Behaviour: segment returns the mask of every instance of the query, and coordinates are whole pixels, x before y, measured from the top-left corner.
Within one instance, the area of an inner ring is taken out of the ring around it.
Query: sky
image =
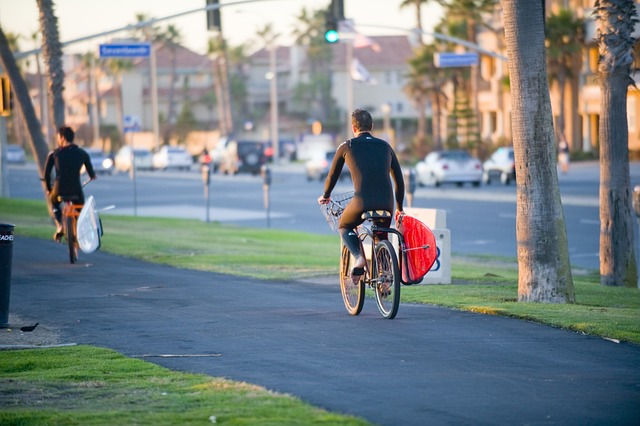
[[[136,22],[135,15],[140,12],[158,18],[196,9],[206,6],[206,0],[54,0],[61,41],[65,42],[119,28]],[[310,11],[327,7],[331,0],[255,0],[251,1],[235,0],[221,0],[223,34],[230,45],[248,44],[250,52],[254,45],[258,49],[260,43],[255,33],[269,23],[273,25],[274,30],[281,35],[280,44],[290,45],[293,41],[290,35],[295,23],[295,17],[304,7]],[[345,0],[345,16],[353,20],[359,32],[366,35],[403,34],[398,30],[390,30],[381,27],[408,29],[415,27],[415,15],[413,6],[400,9],[401,0]],[[16,33],[28,37],[39,29],[37,0],[0,0],[0,21],[3,31]],[[204,11],[160,23],[161,28],[171,24],[175,25],[183,36],[183,45],[200,54],[206,53],[207,40],[210,36],[206,29],[206,15]],[[64,49],[66,53],[83,53],[97,48],[99,43],[108,43],[112,38],[125,36],[126,32],[97,38],[93,41],[73,44]],[[422,16],[424,29],[429,30],[439,21],[441,13],[437,6],[423,6]],[[29,39],[20,41],[20,51],[27,51],[38,47]]]

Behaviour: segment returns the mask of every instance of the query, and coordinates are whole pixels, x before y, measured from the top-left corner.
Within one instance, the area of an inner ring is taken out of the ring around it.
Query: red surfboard
[[[405,241],[405,252],[403,253],[404,267],[402,268],[403,280],[406,283],[419,283],[431,268],[437,258],[437,249],[435,237],[432,231],[422,222],[416,218],[403,212],[397,217],[397,228],[402,234]]]

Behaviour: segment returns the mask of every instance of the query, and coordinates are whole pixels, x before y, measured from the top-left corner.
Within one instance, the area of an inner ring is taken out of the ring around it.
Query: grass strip
[[[0,352],[2,371],[0,378],[0,425],[39,425],[56,424],[89,426],[96,425],[133,425],[138,424],[171,425],[208,424],[217,423],[235,425],[298,425],[302,423],[310,425],[367,425],[366,421],[354,417],[334,414],[307,404],[289,395],[275,393],[255,385],[202,375],[175,372],[151,363],[125,357],[111,350],[87,346],[48,349]]]

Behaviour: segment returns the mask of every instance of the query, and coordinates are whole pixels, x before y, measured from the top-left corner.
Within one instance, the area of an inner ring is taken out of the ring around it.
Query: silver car
[[[470,183],[476,187],[480,185],[482,177],[482,165],[479,160],[463,150],[441,150],[432,152],[426,156],[424,160],[418,163],[415,168],[417,176],[417,183],[422,186],[427,185],[432,185],[437,187],[444,183],[454,183],[461,187],[465,183]]]

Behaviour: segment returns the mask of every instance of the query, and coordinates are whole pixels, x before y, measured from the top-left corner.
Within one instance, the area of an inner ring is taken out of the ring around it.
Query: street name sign
[[[124,57],[126,58],[137,57],[149,57],[151,50],[151,43],[127,43],[125,44],[100,44],[99,48],[100,58]]]
[[[434,60],[435,66],[440,68],[451,67],[467,67],[478,64],[478,52],[457,53],[453,53],[445,52],[443,53],[436,53],[434,56]]]

